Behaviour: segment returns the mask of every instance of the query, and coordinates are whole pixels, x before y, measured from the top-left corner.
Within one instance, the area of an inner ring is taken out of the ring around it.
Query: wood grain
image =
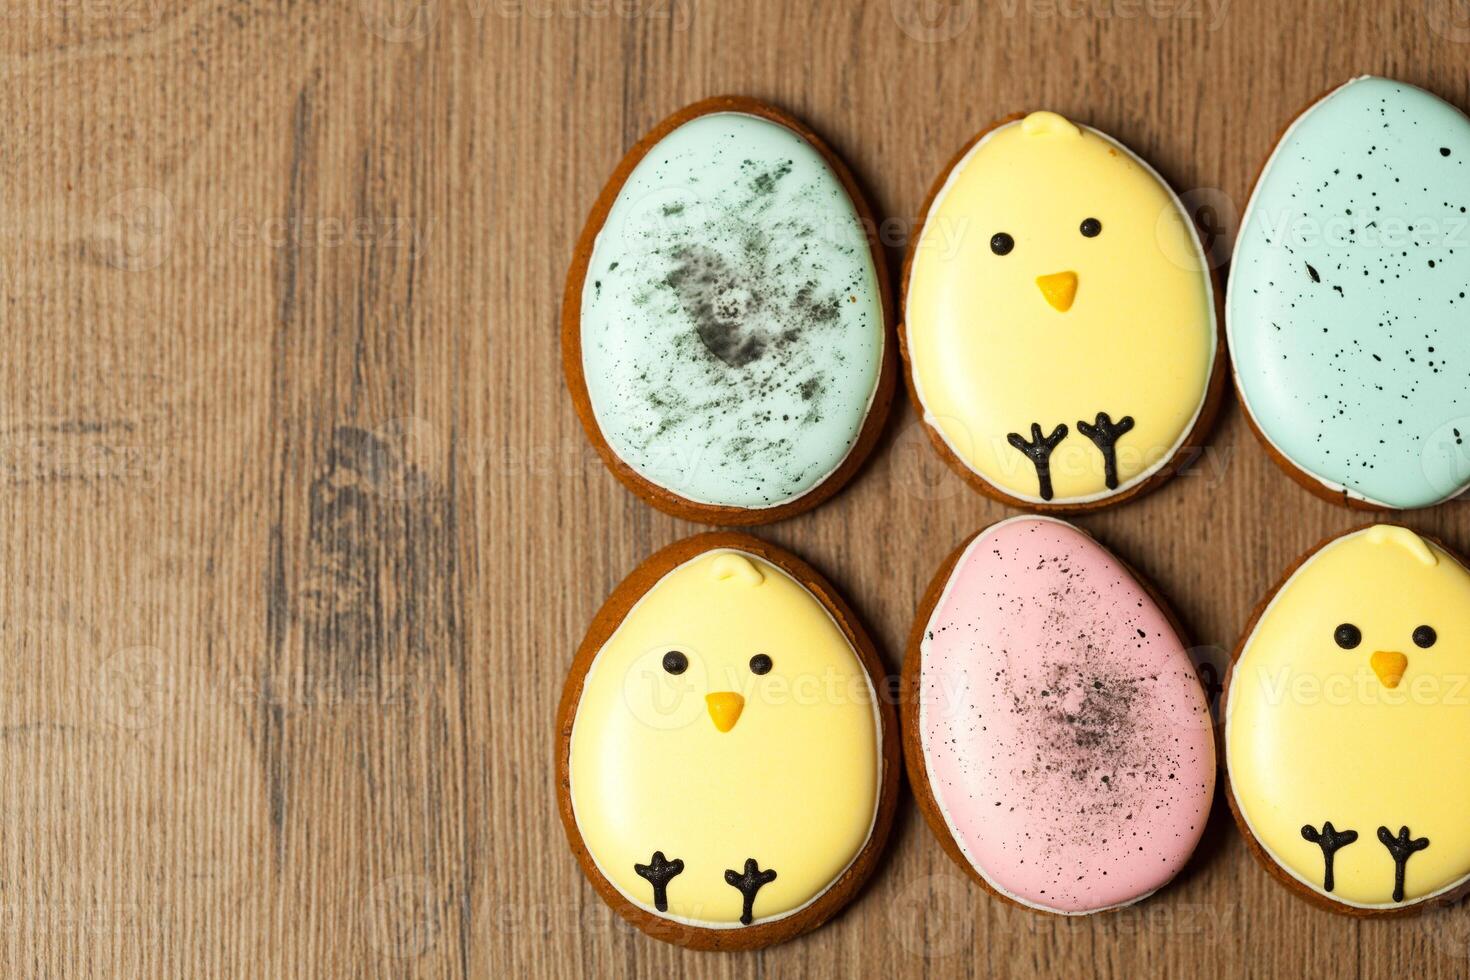
[[[1470,913],[1462,907],[1407,921],[1352,921],[1310,908],[1255,867],[1221,807],[1190,870],[1167,891],[1129,913],[1077,921],[1030,915],[988,899],[959,874],[903,797],[890,850],[870,885],[839,919],[802,940],[757,954],[693,955],[643,938],[604,907],[580,875],[555,817],[553,720],[564,673],[587,623],[617,580],[654,550],[699,528],[659,514],[619,486],[584,441],[558,375],[557,316],[563,277],[585,212],[628,145],[679,105],[724,92],[766,99],[811,124],[848,161],[885,223],[892,265],[932,177],[975,130],[1005,112],[1047,106],[1117,135],[1228,226],[1276,130],[1318,92],[1358,72],[1392,74],[1470,107],[1470,13],[1461,0],[1282,5],[1256,0],[905,0],[818,4],[700,0],[4,0],[0,41],[0,223],[0,404],[5,514],[0,591],[0,973],[6,976],[417,976],[860,973],[1463,976],[1470,967]],[[1205,453],[1189,471],[1146,499],[1078,520],[1165,591],[1199,642],[1228,650],[1257,598],[1300,550],[1363,519],[1305,493],[1267,459],[1230,401]],[[869,465],[828,505],[759,533],[818,566],[859,610],[893,671],[923,584],[962,537],[1010,512],[968,490],[933,454],[907,405],[898,406]],[[1404,521],[1470,552],[1470,508],[1454,502]]]

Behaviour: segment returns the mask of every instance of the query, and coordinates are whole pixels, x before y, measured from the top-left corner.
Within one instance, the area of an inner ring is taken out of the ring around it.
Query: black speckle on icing
[[[1446,133],[1427,143],[1411,93],[1401,88],[1371,106],[1361,105],[1361,138],[1343,146],[1299,135],[1279,151],[1294,164],[1267,173],[1277,203],[1253,223],[1265,249],[1241,249],[1237,283],[1252,282],[1251,292],[1270,297],[1270,349],[1277,365],[1269,384],[1284,395],[1266,410],[1281,413],[1280,430],[1302,433],[1298,463],[1357,489],[1380,487],[1394,472],[1432,473],[1449,488],[1470,461],[1459,451],[1439,444],[1438,426],[1470,412],[1470,388],[1445,382],[1465,374],[1467,269],[1463,249],[1470,198],[1462,175],[1466,154],[1453,152]],[[1306,271],[1306,278],[1282,274],[1289,268]],[[1327,305],[1321,285],[1335,293]]]
[[[1157,671],[1138,668],[1131,657],[1107,656],[1118,648],[1120,632],[1137,639],[1129,641],[1130,648],[1146,641],[1146,631],[1130,622],[1129,610],[1119,609],[1121,620],[1099,627],[1090,605],[1102,599],[1083,573],[1051,561],[1050,573],[1058,582],[1046,600],[1046,648],[1055,657],[1033,683],[1010,688],[1011,711],[1022,732],[1022,744],[1031,747],[1029,758],[1016,758],[1022,783],[1041,799],[1059,798],[1067,783],[1106,783],[1109,793],[1081,805],[1088,813],[1120,815],[1148,805],[1158,786],[1169,782],[1178,767],[1173,755],[1175,731],[1145,707],[1158,679]],[[1086,820],[1037,829],[1039,836],[1072,841],[1099,832],[1098,824]]]
[[[746,367],[770,351],[799,342],[806,327],[835,322],[841,310],[835,294],[818,298],[816,282],[803,283],[786,301],[783,310],[768,309],[770,293],[758,277],[745,277],[714,250],[691,244],[675,252],[677,264],[666,280],[695,326],[696,333],[710,354],[732,367]]]
[[[666,280],[693,321],[697,334],[709,352],[729,366],[742,367],[760,358],[764,353],[771,338],[759,328],[758,317],[763,300],[761,296],[750,291],[719,253],[699,245],[687,245],[674,252],[677,264]]]
[[[927,632],[924,671],[937,670],[945,691],[932,693],[946,708],[932,716],[933,734],[926,734],[926,751],[942,764],[929,770],[951,800],[962,798],[1002,813],[1025,815],[1007,846],[1020,854],[1020,863],[1043,869],[1049,896],[1084,895],[1109,873],[1166,862],[1198,827],[1175,831],[1152,818],[1161,810],[1201,808],[1208,788],[1184,778],[1187,758],[1195,761],[1208,707],[1176,699],[1199,684],[1191,664],[1182,656],[1169,657],[1157,646],[1159,615],[1141,591],[1074,552],[1049,548],[1032,551],[1028,536],[1055,533],[1039,522],[1020,534],[993,539],[990,556],[964,580],[967,599],[938,615]],[[1097,853],[1096,865],[1079,867],[1078,851]]]
[[[1070,777],[1080,782],[1095,777],[1103,768],[1096,764],[1105,760],[1093,758],[1098,749],[1112,749],[1132,739],[1130,717],[1132,704],[1139,693],[1140,678],[1134,675],[1092,671],[1069,665],[1056,665],[1052,669],[1041,692],[1041,700],[1032,703],[1024,692],[1017,692],[1013,699],[1016,713],[1030,716],[1038,727],[1061,741],[1051,744],[1062,751]],[[1110,764],[1102,780],[1110,782]],[[1049,762],[1040,767],[1049,770],[1054,764]]]
[[[838,183],[799,176],[790,159],[762,160],[740,157],[738,182],[659,209],[665,219],[638,227],[620,279],[638,314],[621,327],[642,350],[667,352],[642,358],[623,395],[641,407],[637,415],[647,421],[634,435],[641,448],[653,450],[676,434],[680,443],[707,441],[697,465],[722,469],[734,480],[748,480],[752,462],[775,471],[780,479],[753,489],[769,502],[787,498],[816,476],[810,450],[797,448],[803,433],[868,393],[852,391],[848,359],[872,351],[878,338],[861,297],[869,295],[867,245]]]
[[[790,161],[785,161],[772,168],[757,172],[751,182],[752,190],[758,195],[770,195],[774,193],[777,181],[789,175],[793,166]]]

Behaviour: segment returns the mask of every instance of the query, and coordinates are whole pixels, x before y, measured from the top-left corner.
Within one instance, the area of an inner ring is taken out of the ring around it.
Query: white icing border
[[[1207,402],[1216,366],[1219,342],[1215,281],[1200,241],[1198,229],[1173,189],[1153,167],[1127,147],[1107,134],[1086,125],[1074,123],[1078,128],[1098,137],[1120,150],[1165,190],[1187,228],[1206,283],[1210,338],[1207,370],[1199,401],[1192,416],[1169,451],[1156,462],[1117,487],[1086,495],[1046,500],[1039,496],[1018,492],[999,485],[975,468],[957,449],[937,423],[937,418],[928,408],[918,370],[909,371],[916,395],[924,410],[923,420],[930,429],[938,434],[955,458],[987,485],[1008,496],[1038,506],[1085,504],[1116,497],[1151,478],[1175,458],[1196,426]],[[1025,120],[1017,120],[994,128],[984,134],[950,171],[943,186],[928,209],[918,240],[921,244],[946,195],[971,159],[993,136]],[[903,296],[908,297],[908,280],[904,283]],[[916,261],[910,265],[909,274],[911,279]],[[904,320],[907,329],[906,303]]]
[[[857,206],[857,202],[824,153],[801,134],[778,120],[739,111],[724,111],[704,114],[694,117],[667,133],[658,142],[698,119],[726,115],[742,116],[778,126],[811,149],[848,201],[859,233],[867,246],[866,255],[873,277],[877,310],[879,340],[874,382],[861,415],[861,421],[847,450],[837,462],[807,488],[796,495],[768,503],[745,505],[702,499],[677,490],[646,472],[642,467],[621,456],[606,437],[607,429],[589,392],[588,402],[603,440],[619,459],[646,481],[682,499],[704,506],[731,507],[741,510],[758,511],[785,506],[800,500],[822,487],[849,459],[859,444],[872,412],[877,393],[881,387],[888,350],[889,318],[883,304],[883,278],[886,272],[879,264],[874,254],[875,242],[864,225],[864,219]],[[588,279],[585,273],[578,308],[578,343],[584,376],[587,371],[587,348],[582,336],[582,310],[586,302]],[[587,269],[591,269],[606,231],[605,217],[589,253]],[[630,172],[614,198],[614,204],[647,155]]]
[[[930,795],[942,815],[951,838],[970,866],[992,889],[1015,903],[1032,909],[1069,917],[1086,916],[1127,907],[1142,902],[1170,883],[1177,874],[1154,888],[1125,902],[1082,910],[1065,910],[1033,902],[1006,889],[990,876],[970,852],[940,794],[933,791],[933,783],[929,774],[933,771],[925,725],[928,707],[927,701],[922,695],[922,670],[930,645],[928,637],[956,582],[958,570],[962,569],[974,550],[995,532],[1013,523],[1039,521],[1057,524],[1083,535],[1108,554],[1141,588],[1148,589],[1125,564],[1082,529],[1064,520],[1045,515],[1028,514],[1005,519],[988,527],[973,538],[954,565],[944,588],[927,621],[920,647],[920,688],[915,692],[919,707],[919,740],[925,767],[924,778],[931,788]],[[1204,716],[1209,724],[1213,723],[1206,703]],[[1210,809],[1214,804],[1214,791],[1212,787]]]
[[[643,911],[660,919],[696,928],[721,930],[746,929],[762,924],[779,921],[802,912],[820,900],[847,874],[872,841],[884,792],[884,777],[887,764],[883,749],[884,730],[873,677],[856,646],[849,641],[847,645],[865,680],[871,700],[876,762],[874,804],[867,835],[849,862],[819,891],[801,905],[776,915],[754,918],[749,927],[739,922],[717,922],[680,916],[658,911],[655,907],[628,893],[614,880],[583,838],[583,846],[602,878],[628,902]],[[664,574],[640,596],[624,615],[618,626],[599,649],[585,672],[568,739],[568,797],[581,837],[580,820],[576,819],[576,797],[571,753],[583,698],[603,653],[621,631],[623,626],[650,595],[668,578],[688,565],[713,555],[733,553],[774,568],[804,591],[822,609],[844,640],[848,636],[827,605],[790,572],[769,559],[737,548],[720,547],[707,550],[686,560]]]
[[[1257,178],[1238,227],[1237,237],[1232,252],[1225,299],[1226,340],[1229,350],[1233,384],[1242,405],[1252,421],[1255,430],[1271,449],[1294,468],[1335,493],[1342,493],[1348,498],[1388,510],[1403,511],[1433,507],[1458,497],[1470,488],[1470,480],[1448,494],[1428,503],[1402,507],[1374,499],[1315,472],[1288,453],[1271,437],[1251,407],[1245,386],[1241,382],[1235,351],[1233,304],[1236,262],[1260,191],[1266,180],[1277,157],[1297,127],[1326,102],[1350,86],[1366,80],[1381,80],[1413,88],[1417,87],[1397,80],[1365,74],[1357,76],[1331,90],[1299,114],[1281,135]]]
[[[1241,672],[1238,668],[1245,662],[1257,632],[1288,587],[1316,561],[1337,546],[1361,535],[1369,533],[1379,526],[1375,524],[1339,536],[1320,548],[1298,567],[1279,587],[1257,619],[1241,649],[1240,657],[1232,664],[1229,683],[1225,695],[1224,755],[1226,772],[1236,804],[1236,809],[1257,844],[1276,866],[1314,894],[1348,907],[1369,910],[1399,910],[1415,908],[1428,901],[1462,887],[1470,878],[1470,872],[1441,888],[1411,901],[1379,903],[1361,903],[1326,891],[1315,881],[1305,878],[1283,860],[1266,842],[1251,819],[1244,802],[1235,794],[1231,774],[1235,770],[1231,758],[1231,726],[1236,700],[1233,693]],[[1457,557],[1426,541],[1439,555],[1450,558],[1463,568]]]

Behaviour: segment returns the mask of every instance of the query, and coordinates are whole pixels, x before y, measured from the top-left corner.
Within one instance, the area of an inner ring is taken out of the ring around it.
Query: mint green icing
[[[766,508],[798,498],[822,482],[848,456],[863,426],[880,375],[884,338],[878,279],[866,235],[843,185],[814,146],[784,126],[744,113],[716,113],[697,117],[665,136],[637,165],[620,191],[593,248],[582,294],[581,343],[585,378],[599,429],[615,453],[646,479],[691,501],[746,508]]]
[[[1261,175],[1242,226],[1231,270],[1227,306],[1229,340],[1239,386],[1252,416],[1268,440],[1291,462],[1331,487],[1396,509],[1426,506],[1455,495],[1470,482],[1470,181],[1470,121],[1451,105],[1413,86],[1379,78],[1361,78],[1343,86],[1309,109],[1289,130]]]

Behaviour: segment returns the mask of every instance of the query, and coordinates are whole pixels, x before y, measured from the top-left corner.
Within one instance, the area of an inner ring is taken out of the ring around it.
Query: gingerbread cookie
[[[880,667],[871,643],[844,602],[814,570],[790,554],[744,534],[714,533],[688,538],[653,555],[616,589],[594,621],[569,673],[559,714],[558,793],[564,827],[587,876],[605,900],[640,929],[666,941],[698,949],[750,949],[780,942],[819,926],[849,901],[876,863],[891,823],[898,778],[898,739],[891,705],[877,696]]]
[[[1470,742],[1466,642],[1470,634],[1470,573],[1455,555],[1399,525],[1375,525],[1334,537],[1305,556],[1267,598],[1241,641],[1227,685],[1225,747],[1232,809],[1255,854],[1276,877],[1321,906],[1352,914],[1393,913],[1458,896],[1470,879],[1470,777],[1462,753]]]
[[[1169,882],[1188,861],[1206,825],[1216,780],[1213,726],[1205,695],[1171,616],[1133,572],[1085,533],[1054,518],[1025,516],[1002,521],[971,538],[949,557],[932,582],[915,621],[903,670],[904,749],[912,788],[929,824],[953,859],[992,892],[1025,907],[1065,915],[1089,914],[1135,903]]]
[[[889,304],[886,272],[869,209],[844,165],[815,134],[787,115],[756,100],[725,97],[698,102],[663,121],[628,153],[602,191],[579,241],[567,282],[563,308],[563,362],[566,379],[583,426],[607,465],[629,488],[663,511],[692,520],[741,525],[775,521],[818,505],[851,477],[878,437],[890,403],[896,362],[888,336]]]
[[[1046,111],[1004,120],[975,139],[935,184],[905,266],[902,339],[911,396],[938,450],[974,487],[1004,502],[1046,510],[1082,510],[1126,499],[1162,482],[1200,441],[1218,403],[1224,371],[1214,285],[1196,230],[1176,196],[1148,165],[1112,138]]]
[[[1237,388],[1253,427],[1278,462],[1309,489],[1340,504],[1399,509],[1434,505],[1470,486],[1470,389],[1463,380],[1470,363],[1470,248],[1463,240],[1470,200],[1470,120],[1454,107],[1417,87],[1386,79],[1363,76],[1343,85],[1309,107],[1288,128],[1259,175],[1235,247],[1227,299],[1227,326]]]

